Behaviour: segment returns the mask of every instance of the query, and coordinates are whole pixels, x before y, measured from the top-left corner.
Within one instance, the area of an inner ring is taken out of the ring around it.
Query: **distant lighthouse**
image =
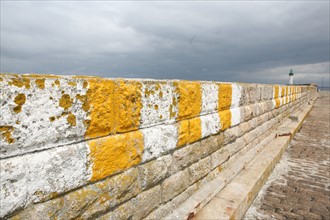
[[[293,83],[293,78],[294,74],[292,69],[291,68],[289,75],[289,84],[292,85]]]

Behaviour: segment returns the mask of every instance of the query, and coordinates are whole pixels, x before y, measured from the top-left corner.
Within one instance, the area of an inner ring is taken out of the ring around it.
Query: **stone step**
[[[270,136],[275,136],[275,138],[258,154],[246,165],[244,170],[237,175],[220,191],[202,208],[194,215],[189,216],[194,219],[242,219],[245,213],[264,184],[271,173],[276,164],[280,159],[285,150],[288,146],[293,137],[299,130],[312,107],[311,105],[305,105],[302,111],[298,110],[292,114],[296,115],[299,121],[293,121],[288,118],[276,129],[272,133]]]

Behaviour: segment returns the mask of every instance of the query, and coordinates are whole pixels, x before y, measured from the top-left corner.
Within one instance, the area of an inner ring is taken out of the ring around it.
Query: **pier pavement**
[[[245,220],[256,219],[316,219],[330,219],[330,91],[325,92],[320,92],[319,97],[315,102],[313,108],[302,127],[293,140],[290,147],[286,151],[281,160],[276,166],[273,172],[244,217]]]

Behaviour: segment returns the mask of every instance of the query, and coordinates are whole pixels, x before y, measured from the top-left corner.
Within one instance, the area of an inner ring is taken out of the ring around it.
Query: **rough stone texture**
[[[179,171],[184,169],[191,164],[202,158],[201,152],[203,151],[203,147],[201,144],[201,142],[197,142],[193,144],[192,144],[178,150],[173,153],[172,161],[171,174],[173,174]]]
[[[283,158],[277,166],[262,190],[259,194],[254,203],[246,214],[245,219],[267,219],[271,218],[282,219],[329,219],[330,213],[330,177],[329,173],[330,161],[330,138],[329,134],[330,126],[330,110],[329,106],[330,100],[330,93],[325,91],[315,103],[313,108],[305,123],[295,137],[293,143],[287,150]]]
[[[149,188],[157,184],[165,178],[168,174],[172,161],[172,157],[169,155],[166,156],[158,158],[157,159],[147,163],[140,166],[139,167],[140,178],[141,184],[143,190],[147,188]]]
[[[141,127],[146,127],[153,126],[158,124],[167,123],[173,123],[178,113],[177,98],[178,100],[179,95],[177,92],[173,82],[169,81],[152,81],[151,80],[142,82],[142,101],[143,107],[141,110]]]
[[[42,219],[56,218],[61,219],[78,218],[76,217],[87,218],[97,216],[101,213],[109,211],[110,209],[118,204],[135,196],[142,191],[138,178],[138,171],[136,167],[123,173],[96,183],[84,187],[69,193],[65,195],[43,203],[32,205],[15,215],[15,218],[22,219],[27,219],[32,216],[33,218]]]
[[[161,195],[160,197],[161,191],[161,187],[158,185],[140,194],[135,198],[131,199],[135,207],[134,209],[133,218],[131,219],[141,219],[150,213],[154,208],[158,207],[161,202]]]
[[[83,103],[76,97],[85,97],[88,88],[84,84],[85,80],[79,79],[57,78],[58,77],[44,79],[39,77],[4,75],[0,82],[1,92],[0,113],[0,126],[7,126],[12,129],[11,136],[7,141],[0,137],[0,158],[31,152],[40,149],[50,148],[60,144],[69,143],[82,139],[86,129],[83,121],[87,119],[87,113],[83,109]],[[73,127],[68,120],[70,113],[74,114],[75,120],[70,122],[75,125]],[[17,98],[22,97],[20,100]],[[70,85],[71,83],[75,86]]]
[[[144,162],[160,156],[167,153],[175,148],[177,144],[178,136],[178,131],[177,124],[173,124],[169,125],[161,125],[144,129],[142,129],[142,131],[144,138],[144,150],[142,160]]]
[[[0,184],[1,188],[1,192],[0,196],[1,206],[0,216],[1,216],[10,211],[25,206],[30,201],[38,202],[50,198],[54,197],[61,193],[87,183],[91,172],[86,165],[87,163],[87,154],[88,148],[84,142],[71,146],[52,149],[51,150],[24,155],[20,157],[14,157],[4,160],[0,160],[1,174]]]
[[[129,201],[118,207],[114,210],[106,214],[99,217],[98,219],[103,220],[113,220],[124,219],[128,219],[131,217],[132,217],[135,207],[132,201]]]
[[[189,171],[190,170],[186,169],[182,171],[180,171],[177,173],[164,180],[165,181],[161,184],[161,188],[162,192],[161,197],[163,203],[168,201],[185,190],[186,189],[187,189],[191,182],[190,183],[190,178]]]
[[[218,85],[215,83],[207,82],[203,82],[202,85],[202,102],[201,113],[203,114],[207,114],[215,112],[218,108]]]
[[[214,114],[210,114],[201,116],[201,120],[202,136],[203,138],[218,133],[220,129],[220,121],[219,114],[217,113],[212,113]]]
[[[161,188],[162,207],[174,207],[174,200],[190,193],[201,185],[213,179],[225,166],[227,160],[242,157],[244,150],[262,141],[267,130],[286,116],[302,102],[310,101],[312,89],[269,85],[233,83],[151,80],[105,79],[93,77],[55,76],[45,75],[0,75],[1,96],[6,98],[0,101],[0,152],[2,172],[0,181],[1,191],[1,216],[33,216],[41,218],[94,218],[106,213],[111,218],[132,218],[133,212],[124,212],[122,207],[135,209],[136,203],[132,203],[132,198],[137,199],[152,189]],[[151,212],[160,213],[156,207],[148,208],[136,217],[141,217]],[[297,93],[302,90],[308,95]]]
[[[183,202],[187,199],[195,192],[199,189],[198,188],[197,184],[194,184],[186,189],[186,190],[179,195],[174,198],[165,204],[160,206],[149,214],[145,219],[149,219],[151,220],[158,219],[162,219],[172,211],[176,208]]]
[[[190,181],[188,182],[193,183],[205,176],[210,172],[211,168],[211,157],[207,157],[203,159],[194,164],[189,167]]]

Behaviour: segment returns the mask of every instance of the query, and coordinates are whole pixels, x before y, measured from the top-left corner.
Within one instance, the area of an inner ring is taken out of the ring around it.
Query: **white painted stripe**
[[[279,87],[278,94],[279,99],[281,96],[281,90],[282,90],[281,86],[277,86]]]
[[[214,134],[218,133],[220,129],[220,121],[219,114],[217,113],[212,113],[214,114],[210,114],[201,116],[202,138],[203,136],[203,138],[211,135]]]
[[[49,150],[31,154],[27,154],[23,156],[0,160],[1,174],[0,184],[1,190],[0,198],[1,202],[0,217],[2,217],[12,210],[22,207],[32,202],[37,202],[41,200],[40,196],[46,196],[52,193],[61,193],[78,187],[86,183],[90,179],[91,175],[90,169],[86,167],[88,160],[89,149],[85,142],[78,144],[55,148]]]
[[[233,83],[232,84],[232,95],[231,108],[235,108],[239,107],[241,95],[241,86],[237,84]]]
[[[275,109],[276,105],[276,100],[274,99],[272,99],[272,102],[273,106],[272,104],[272,109]]]
[[[241,117],[241,112],[239,106],[238,108],[230,109],[232,115],[231,118],[231,126],[234,126],[240,123]]]
[[[168,153],[170,150],[175,149],[178,139],[178,130],[176,125],[172,124],[170,125],[163,125],[142,129],[141,132],[143,133],[144,141],[144,150],[142,158],[142,162],[144,162],[157,157],[165,153]]]
[[[83,103],[75,97],[78,95],[84,96],[89,88],[83,88],[84,79],[58,78],[59,79],[49,78],[45,78],[45,89],[38,88],[35,78],[30,78],[30,88],[12,86],[8,83],[13,79],[9,76],[0,82],[1,93],[7,100],[0,105],[0,124],[13,127],[12,137],[15,139],[14,143],[9,143],[0,138],[0,158],[5,158],[11,156],[19,155],[38,150],[45,149],[82,140],[86,131],[86,127],[83,122],[88,119],[87,112],[82,110]],[[13,112],[13,107],[16,106],[14,99],[18,94],[23,94],[26,100],[22,107],[22,111],[18,113]],[[59,105],[61,98],[67,96],[71,99],[70,107],[65,110]],[[75,116],[76,125],[72,126],[67,122],[68,115],[61,115],[65,112],[68,112]],[[77,86],[71,86],[67,84],[73,81]],[[58,86],[53,84],[57,81],[61,84]],[[55,120],[50,120],[52,118]]]
[[[141,123],[140,127],[142,128],[159,124],[164,123],[171,123],[175,121],[175,117],[171,116],[170,111],[175,112],[176,117],[178,110],[177,105],[173,105],[173,99],[177,98],[178,94],[175,93],[175,90],[172,82],[143,81],[142,84],[142,104],[143,106],[141,110]]]
[[[241,112],[239,108],[241,95],[241,86],[237,84],[233,83],[232,86],[232,95],[231,110],[230,108],[231,114],[231,126],[234,126],[240,123],[241,119]]]
[[[215,83],[210,83],[204,82],[201,84],[202,88],[202,101],[201,114],[213,113],[214,112],[218,109],[218,92],[219,86]]]

